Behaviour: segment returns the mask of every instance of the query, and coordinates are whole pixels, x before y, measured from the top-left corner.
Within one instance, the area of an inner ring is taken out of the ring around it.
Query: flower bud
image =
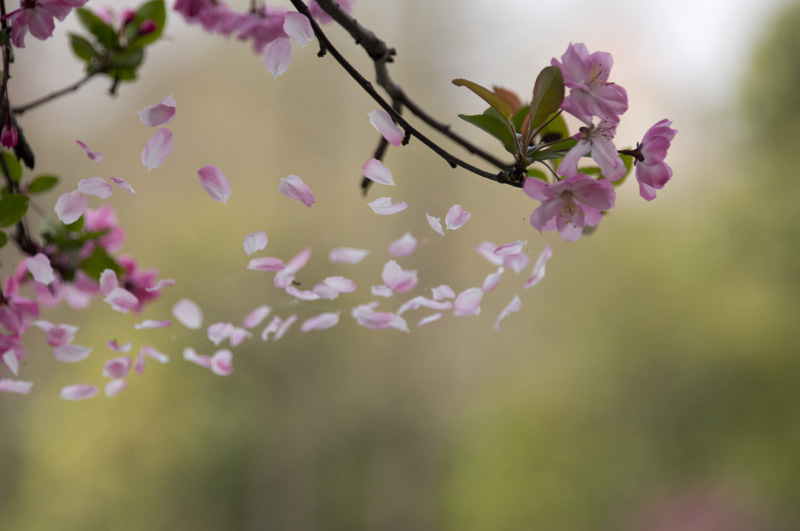
[[[7,123],[3,128],[0,134],[0,144],[5,147],[10,149],[16,146],[18,142],[18,134],[16,129],[11,123]]]
[[[140,26],[138,32],[140,36],[151,34],[157,30],[157,26],[155,22],[150,19],[146,19],[148,20],[143,21]]]
[[[121,23],[123,28],[133,21],[136,15],[135,11],[129,8],[125,8],[120,12]]]

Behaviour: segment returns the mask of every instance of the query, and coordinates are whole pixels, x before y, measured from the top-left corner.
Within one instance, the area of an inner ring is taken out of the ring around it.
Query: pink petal
[[[521,307],[521,301],[519,297],[515,295],[511,302],[502,310],[497,319],[494,325],[494,330],[499,331],[500,322],[505,318],[511,314],[519,311]]]
[[[198,365],[205,368],[210,368],[211,364],[211,360],[210,356],[198,354],[192,347],[186,347],[183,352],[183,359],[189,361]]]
[[[169,357],[151,346],[143,346],[140,350],[140,354],[146,355],[148,357],[162,364],[165,364],[169,362]]]
[[[113,194],[113,190],[112,186],[100,177],[95,177],[88,179],[82,179],[78,185],[78,191],[85,195],[93,195],[105,199],[109,197]]]
[[[143,110],[137,112],[143,124],[150,127],[159,127],[171,121],[176,116],[176,102],[171,95],[166,97],[158,104],[146,106]]]
[[[176,281],[173,279],[162,279],[157,282],[155,286],[145,288],[146,292],[151,292],[160,291],[162,288],[174,285]]]
[[[218,322],[220,323],[215,323],[209,326],[207,330],[207,337],[216,347],[223,341],[231,336],[235,332],[235,327],[230,323],[226,323]]]
[[[503,258],[494,254],[494,252],[497,247],[494,243],[490,242],[483,242],[476,247],[476,251],[484,257],[488,261],[493,265],[499,266],[503,264]]]
[[[269,257],[263,257],[250,260],[248,265],[248,269],[262,271],[281,271],[286,267],[283,261],[277,258]]]
[[[436,232],[443,236],[445,235],[444,231],[441,224],[440,218],[434,217],[426,212],[426,218],[430,227]]]
[[[323,330],[331,328],[339,323],[339,312],[326,312],[310,318],[303,322],[301,326],[301,332],[305,333],[314,330]]]
[[[456,230],[465,224],[470,218],[471,214],[463,209],[460,205],[456,204],[451,207],[448,212],[445,219],[446,226],[448,230]]]
[[[523,288],[529,288],[534,286],[542,280],[545,276],[546,263],[553,255],[552,250],[548,244],[542,252],[537,260],[532,271],[531,276],[523,285]]]
[[[33,277],[35,281],[45,285],[48,285],[55,281],[55,276],[49,258],[44,254],[40,252],[34,256],[25,258],[24,263],[28,271]]]
[[[142,163],[147,167],[149,172],[158,167],[164,162],[171,152],[174,146],[173,133],[169,130],[165,128],[159,128],[147,143],[142,153],[141,158]]]
[[[241,325],[248,330],[257,326],[268,316],[271,311],[271,307],[265,305],[254,309],[245,317]]]
[[[147,329],[152,329],[165,328],[171,326],[171,320],[145,320],[140,323],[135,324],[134,327],[136,330]]]
[[[102,153],[97,152],[93,152],[86,144],[76,139],[76,143],[86,152],[88,157],[93,161],[98,163],[103,161],[104,157]]]
[[[54,209],[59,219],[66,225],[73,223],[79,219],[85,211],[88,205],[88,199],[80,191],[76,190],[61,195],[56,202]]]
[[[401,146],[404,138],[404,133],[397,127],[388,113],[381,109],[377,109],[369,114],[371,125],[390,143],[395,146]]]
[[[96,395],[98,391],[96,387],[86,384],[76,384],[61,388],[60,397],[65,400],[76,401],[90,398]]]
[[[409,206],[404,202],[393,203],[390,197],[381,197],[368,204],[376,214],[387,215],[395,214],[404,210]]]
[[[235,347],[241,344],[244,340],[252,337],[252,334],[248,331],[242,328],[238,327],[234,327],[233,332],[231,333],[229,341],[231,346]]]
[[[291,43],[289,39],[285,37],[278,37],[265,46],[263,57],[264,63],[269,73],[273,75],[275,79],[287,71],[291,61]]]
[[[512,243],[502,245],[498,247],[494,251],[494,255],[497,256],[502,257],[510,255],[519,254],[527,243],[527,241],[522,241],[518,240]]]
[[[443,313],[434,313],[422,319],[418,322],[416,326],[419,327],[423,326],[432,322],[434,322],[438,320],[442,317]]]
[[[118,278],[115,271],[111,269],[106,269],[101,273],[99,281],[100,289],[100,293],[104,295],[109,295],[112,291],[118,287]]]
[[[29,394],[31,388],[33,384],[32,382],[21,381],[17,380],[5,379],[0,379],[0,392],[7,392],[19,394]]]
[[[435,288],[432,288],[432,295],[434,300],[441,300],[447,298],[455,298],[455,293],[449,286],[445,285],[441,285]]]
[[[266,233],[262,231],[257,231],[248,235],[244,238],[243,245],[245,252],[249,256],[255,252],[262,250],[267,246],[268,241],[268,237]]]
[[[128,182],[124,179],[116,177],[110,177],[109,179],[120,187],[128,190],[130,194],[134,195],[135,191]]]
[[[232,361],[233,357],[231,350],[218,350],[210,359],[210,369],[216,374],[222,376],[227,376],[233,373]]]
[[[46,321],[38,320],[32,323],[46,332],[46,338],[48,345],[53,346],[53,347],[66,345],[72,342],[79,327],[63,324],[59,325],[55,325]]]
[[[121,345],[115,340],[107,340],[107,346],[112,350],[116,352],[123,352],[121,353],[129,352],[132,346],[130,342],[124,343],[126,344]]]
[[[332,249],[329,253],[329,260],[333,263],[343,263],[356,264],[362,261],[366,257],[369,252],[368,250],[345,247]]]
[[[284,32],[297,43],[304,47],[312,41],[314,36],[313,29],[310,22],[306,16],[297,12],[288,12],[285,16],[283,27]]]
[[[112,306],[113,309],[122,313],[126,313],[131,310],[137,309],[139,306],[139,302],[135,295],[125,289],[117,287],[113,289],[109,295],[103,300]]]
[[[307,290],[300,290],[292,285],[290,285],[285,288],[286,293],[300,300],[305,301],[312,301],[320,299],[320,295],[313,291]]]
[[[276,341],[282,338],[291,326],[297,319],[297,315],[292,315],[282,322],[272,338]]]
[[[202,186],[210,197],[214,200],[225,204],[231,193],[231,188],[228,180],[224,174],[216,166],[208,165],[202,168],[197,172]]]
[[[104,389],[105,397],[110,397],[114,396],[120,392],[128,387],[128,382],[124,380],[120,379],[114,379],[107,383]]]
[[[375,330],[379,329],[394,328],[404,331],[408,331],[408,327],[406,321],[401,317],[395,314],[387,312],[377,312],[373,309],[379,304],[376,302],[358,306],[352,309],[351,314],[360,326]]]
[[[334,289],[338,292],[343,293],[352,293],[357,289],[357,285],[354,281],[341,276],[331,276],[333,277],[328,277],[323,280],[324,283]]]
[[[309,187],[303,182],[301,178],[295,175],[291,175],[286,178],[282,178],[279,187],[279,191],[284,195],[293,199],[299,200],[309,207],[313,205],[315,201],[315,197]]]
[[[403,270],[394,260],[390,260],[385,265],[382,274],[382,279],[387,287],[396,292],[401,293],[409,291],[415,287],[418,282],[416,270]]]
[[[501,265],[496,272],[488,275],[485,280],[483,286],[482,290],[485,292],[493,290],[498,286],[501,277],[504,269]]]
[[[389,298],[387,297],[392,297],[394,293],[391,288],[385,285],[378,286],[372,286],[371,291],[372,295],[377,296],[384,297]]]
[[[18,376],[18,363],[19,361],[14,350],[8,348],[0,357],[0,361],[6,365],[13,375]]]
[[[406,232],[402,237],[390,244],[389,249],[389,253],[399,258],[405,257],[413,253],[416,249],[418,245],[418,241],[412,236],[410,232]]]
[[[72,344],[68,344],[66,345],[58,346],[53,348],[54,357],[59,361],[70,363],[80,362],[88,357],[92,349],[90,348]]]
[[[132,363],[130,357],[126,356],[120,356],[122,357],[113,358],[106,361],[104,365],[103,374],[104,377],[117,378],[124,378],[129,373]]]
[[[362,169],[363,175],[372,181],[381,184],[390,185],[394,185],[394,183],[391,171],[378,160],[374,158],[369,160],[362,165]]]
[[[331,300],[336,299],[340,293],[330,286],[324,282],[320,282],[313,287],[312,290],[320,299],[324,299]]]
[[[480,288],[473,287],[465,290],[458,295],[454,303],[454,316],[465,316],[474,314],[476,315],[480,314],[480,303],[484,293]]]

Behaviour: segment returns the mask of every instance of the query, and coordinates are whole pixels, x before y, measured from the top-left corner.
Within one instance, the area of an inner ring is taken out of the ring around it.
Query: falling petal
[[[218,350],[210,359],[210,369],[216,374],[222,376],[227,376],[233,373],[232,361],[233,357],[231,350]]]
[[[266,233],[262,231],[257,231],[248,235],[244,238],[243,245],[245,252],[249,256],[255,252],[262,250],[267,246],[268,241],[268,237]]]
[[[369,254],[368,250],[345,247],[332,249],[329,253],[329,260],[333,263],[343,263],[356,264],[360,262]]]
[[[362,165],[362,169],[363,175],[372,181],[381,184],[394,186],[394,183],[391,171],[377,159],[374,158],[369,160]]]
[[[147,143],[142,153],[141,158],[142,163],[147,167],[149,172],[158,167],[163,163],[172,151],[174,144],[173,133],[169,130],[165,128],[159,128]]]
[[[120,392],[128,387],[128,382],[124,380],[120,379],[114,379],[107,383],[104,389],[105,397],[110,397],[114,396]]]
[[[34,383],[30,382],[8,379],[0,379],[0,392],[7,392],[19,394],[29,394],[33,384]]]
[[[213,200],[225,204],[231,193],[231,187],[229,181],[220,169],[212,165],[206,165],[197,172],[202,186],[207,193]]]
[[[495,289],[498,285],[501,277],[504,271],[504,267],[500,266],[496,272],[488,275],[485,280],[482,288],[484,292],[490,291]]]
[[[28,271],[33,277],[35,281],[45,285],[48,285],[55,281],[55,276],[49,258],[44,254],[40,252],[34,256],[25,258],[24,263]]]
[[[250,260],[248,265],[248,269],[262,271],[280,271],[284,269],[285,265],[283,261],[279,259],[270,257],[263,257]]]
[[[426,212],[426,218],[430,227],[436,232],[443,236],[445,235],[444,231],[441,224],[440,218],[434,217]]]
[[[104,269],[100,276],[99,283],[99,290],[102,295],[109,295],[112,291],[118,287],[118,278],[115,271],[112,269]]]
[[[352,280],[339,276],[335,276],[331,277],[328,277],[322,282],[334,289],[338,292],[343,293],[350,293],[354,292],[357,288],[357,284]]]
[[[480,304],[484,292],[479,288],[473,287],[465,290],[458,295],[454,303],[454,315],[457,316],[478,315],[480,312]]]
[[[143,110],[137,112],[143,124],[150,127],[159,127],[171,121],[176,116],[176,102],[171,95],[166,97],[158,104],[146,106]]]
[[[111,305],[111,308],[122,313],[126,313],[131,310],[137,309],[139,306],[139,302],[136,296],[123,288],[116,287],[106,297],[104,301]]]
[[[291,38],[301,46],[305,46],[313,41],[314,33],[310,22],[306,16],[297,12],[288,12],[285,16],[283,27],[284,32]]]
[[[272,309],[268,306],[264,305],[256,308],[249,313],[244,319],[241,325],[248,330],[257,326],[268,316]]]
[[[85,195],[90,195],[99,197],[102,199],[106,199],[113,194],[113,187],[103,179],[100,177],[94,177],[89,179],[82,179],[78,185],[78,191]]]
[[[86,384],[76,384],[61,388],[60,397],[65,400],[76,401],[91,398],[97,394],[98,390],[97,387]]]
[[[397,127],[388,113],[381,109],[378,109],[368,114],[370,118],[370,122],[375,129],[390,143],[395,146],[401,146],[404,138],[404,133]]]
[[[521,301],[519,297],[515,295],[511,302],[502,310],[497,319],[494,325],[494,330],[499,332],[500,323],[502,320],[511,314],[519,311],[521,307]]]
[[[187,346],[184,350],[182,355],[184,360],[186,360],[205,368],[210,368],[211,364],[211,360],[210,356],[198,354],[193,348]]]
[[[301,332],[305,333],[314,330],[323,330],[331,328],[339,323],[339,312],[326,312],[310,318],[303,322],[301,326]]]
[[[279,186],[279,191],[284,195],[293,199],[299,200],[309,207],[313,205],[315,201],[315,198],[308,185],[303,182],[301,178],[295,175],[291,175],[286,178],[281,178],[281,182]]]
[[[115,340],[108,340],[107,345],[112,351],[124,353],[129,352],[132,346],[130,342],[124,343],[126,344],[121,345]]]
[[[533,268],[530,278],[523,284],[523,288],[529,288],[534,286],[542,280],[545,276],[546,262],[554,255],[551,248],[548,244],[543,250]]]
[[[162,364],[165,364],[169,362],[169,357],[151,346],[144,346],[140,348],[140,353]]]
[[[59,219],[66,225],[72,224],[82,216],[88,205],[88,200],[80,191],[77,190],[60,195],[56,203],[54,209]]]
[[[470,218],[471,214],[463,209],[460,205],[456,204],[451,207],[448,212],[445,219],[446,226],[448,230],[456,230],[465,224]]]
[[[290,285],[285,288],[286,293],[300,300],[305,301],[311,301],[320,299],[320,295],[313,291],[305,290],[300,290],[292,285]]]
[[[18,360],[15,352],[11,349],[5,351],[1,357],[0,355],[0,362],[4,363],[6,366],[14,376],[18,375]]]
[[[154,329],[163,328],[171,326],[171,320],[145,320],[140,323],[135,324],[134,327],[136,330],[147,329]]]
[[[264,63],[269,73],[273,75],[274,79],[286,72],[291,62],[291,43],[289,39],[285,37],[279,37],[271,41],[265,48],[263,56]]]
[[[390,197],[381,197],[368,204],[376,214],[387,215],[395,214],[404,210],[409,206],[404,202],[393,203]]]
[[[476,251],[484,257],[488,261],[493,265],[498,266],[503,265],[503,258],[494,254],[494,252],[497,247],[494,243],[490,242],[483,242],[476,247]]]
[[[372,295],[377,296],[384,297],[389,298],[387,297],[392,297],[394,293],[391,288],[385,285],[378,286],[372,286],[371,291]]]
[[[103,374],[104,377],[115,378],[124,378],[129,372],[132,365],[131,357],[126,356],[120,356],[122,357],[113,358],[106,361],[104,365]]]
[[[402,237],[390,244],[389,249],[389,253],[396,257],[401,258],[412,254],[416,249],[418,245],[418,241],[412,236],[410,232],[406,232]]]
[[[273,340],[277,341],[282,338],[291,326],[297,319],[297,315],[292,315],[282,322],[278,329],[273,336]]]
[[[98,163],[103,161],[104,157],[102,153],[92,151],[86,144],[76,139],[76,143],[86,152],[88,157],[93,161]]]
[[[440,319],[442,319],[441,318],[443,314],[437,312],[422,319],[418,322],[416,326],[419,327],[423,326],[432,322],[434,322]]]
[[[432,288],[432,295],[434,300],[441,300],[447,298],[455,298],[455,293],[449,286],[445,285],[441,285],[435,288]]]
[[[124,179],[117,177],[110,177],[109,179],[120,187],[128,190],[130,194],[134,195],[136,193],[129,183]]]
[[[160,291],[162,288],[174,285],[176,281],[173,279],[160,279],[155,286],[145,288],[146,291],[151,292]]]
[[[59,361],[70,363],[74,363],[79,362],[87,358],[92,350],[91,348],[72,344],[68,344],[62,346],[54,347],[53,350],[54,357]]]
[[[218,322],[220,323],[215,323],[209,326],[207,330],[207,337],[216,347],[223,341],[231,336],[235,332],[235,327],[230,323],[226,323]]]

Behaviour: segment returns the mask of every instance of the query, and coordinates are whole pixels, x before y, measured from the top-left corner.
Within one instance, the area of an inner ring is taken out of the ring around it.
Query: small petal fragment
[[[212,165],[206,165],[197,172],[202,186],[210,197],[214,200],[225,204],[231,193],[231,187],[229,181],[220,169]]]
[[[436,232],[443,236],[445,235],[444,231],[441,224],[440,218],[434,217],[426,212],[426,218],[430,227]]]
[[[243,245],[245,251],[248,256],[256,252],[264,249],[267,245],[268,241],[268,237],[266,233],[262,231],[257,231],[248,235],[244,238]]]
[[[476,315],[480,314],[480,305],[484,292],[479,288],[473,287],[465,290],[458,295],[454,303],[454,316],[465,316],[474,314]]]
[[[445,285],[441,285],[435,288],[431,288],[433,299],[437,301],[448,298],[455,298],[455,292],[449,286]]]
[[[49,258],[43,253],[39,252],[34,257],[27,257],[24,261],[26,267],[28,271],[33,277],[35,281],[45,285],[48,285],[55,281],[55,276]]]
[[[272,309],[268,306],[264,305],[254,309],[243,319],[242,326],[247,329],[253,328],[257,326],[268,316]]]
[[[502,310],[497,319],[494,325],[494,330],[499,331],[500,322],[505,318],[511,314],[519,311],[521,307],[521,301],[519,297],[515,295],[511,302]]]
[[[369,250],[346,247],[332,249],[329,253],[329,260],[333,263],[341,263],[356,264],[362,261],[369,253]]]
[[[75,384],[62,388],[59,397],[65,400],[76,401],[91,398],[97,394],[98,390],[97,387],[86,384]]]
[[[443,315],[443,314],[439,312],[428,316],[422,319],[418,322],[416,326],[419,327],[423,326],[432,322],[434,322],[440,319]]]
[[[396,257],[401,258],[412,254],[416,249],[418,245],[418,241],[410,232],[406,232],[402,237],[390,244],[389,249],[389,253]]]
[[[388,113],[381,109],[377,109],[368,114],[372,125],[388,142],[397,147],[401,146],[404,138],[404,133],[397,127]]]
[[[292,39],[300,45],[305,46],[313,41],[314,32],[310,22],[306,16],[297,12],[288,12],[285,16],[283,27],[284,32]]]
[[[279,37],[271,41],[265,48],[263,56],[264,63],[269,73],[273,75],[274,79],[286,72],[291,62],[291,43],[289,39],[285,37]]]
[[[372,181],[380,184],[389,185],[394,185],[394,183],[391,171],[377,159],[374,158],[369,160],[362,165],[362,169],[363,175]]]
[[[308,185],[303,182],[301,178],[295,175],[291,175],[286,178],[282,178],[279,187],[279,191],[284,195],[293,199],[299,200],[309,207],[313,205],[315,201],[315,198]]]
[[[391,215],[405,210],[408,206],[405,202],[392,203],[391,197],[381,197],[367,204],[376,214],[385,215]]]
[[[338,324],[339,320],[339,312],[326,312],[310,318],[303,322],[301,326],[301,332],[305,333],[314,330],[323,330],[328,329]]]
[[[504,271],[504,269],[501,265],[496,272],[488,275],[485,280],[482,288],[484,292],[490,291],[495,289],[498,285],[501,277]]]
[[[64,224],[68,225],[75,222],[83,215],[87,208],[88,202],[86,197],[80,191],[77,190],[60,195],[56,203],[54,209],[58,217]]]
[[[93,161],[98,163],[103,161],[104,157],[102,153],[92,151],[86,144],[76,139],[76,143],[86,152],[88,157]]]
[[[121,345],[115,340],[108,340],[107,345],[112,351],[124,353],[129,352],[132,346],[130,342],[124,343],[126,344]]]
[[[147,329],[152,329],[165,328],[171,326],[171,320],[145,320],[140,323],[135,324],[134,327],[136,330]]]
[[[163,164],[163,163],[172,151],[174,144],[173,133],[169,130],[165,128],[159,128],[147,143],[142,153],[141,158],[142,163],[151,171]]]
[[[171,121],[176,116],[176,102],[170,94],[162,100],[161,103],[147,106],[142,110],[137,112],[143,124],[150,127],[159,127]]]
[[[135,195],[136,193],[129,183],[124,179],[117,177],[110,177],[109,179],[120,187],[128,190],[131,195]]]
[[[465,224],[470,218],[471,214],[463,209],[460,205],[456,204],[451,207],[448,212],[445,219],[446,226],[448,230],[456,230]]]
[[[115,379],[108,382],[105,387],[104,390],[106,397],[110,397],[114,396],[120,392],[128,387],[128,382],[124,380],[120,379]]]
[[[531,276],[523,285],[523,288],[529,288],[534,286],[538,283],[545,277],[546,263],[553,255],[551,247],[547,245],[537,260],[532,271]]]
[[[210,368],[211,364],[211,360],[210,356],[198,354],[193,348],[187,346],[184,350],[182,355],[184,359],[205,368]]]
[[[269,257],[263,257],[259,258],[251,259],[248,265],[248,269],[260,271],[281,271],[286,267],[283,261],[277,258]]]
[[[89,179],[82,179],[78,185],[78,191],[85,195],[92,195],[105,199],[111,196],[113,192],[112,186],[100,177],[94,177]]]

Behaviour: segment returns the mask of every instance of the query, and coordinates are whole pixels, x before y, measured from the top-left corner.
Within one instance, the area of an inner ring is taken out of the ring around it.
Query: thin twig
[[[72,84],[61,89],[57,90],[37,99],[22,105],[12,108],[12,112],[18,115],[20,115],[29,110],[59,97],[65,94],[76,90],[100,72],[96,70],[86,74],[83,78]]]

